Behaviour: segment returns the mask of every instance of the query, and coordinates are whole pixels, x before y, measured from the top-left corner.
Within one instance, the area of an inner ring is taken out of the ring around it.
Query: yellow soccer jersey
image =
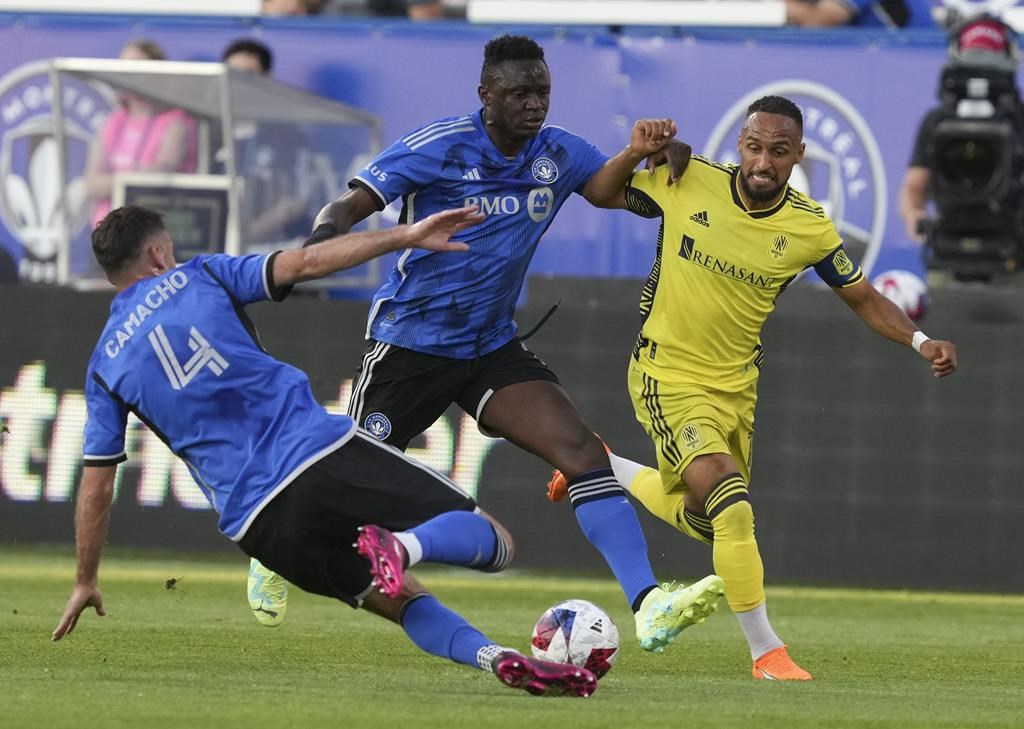
[[[660,166],[653,174],[643,171],[635,172],[625,191],[626,209],[645,217],[662,217],[656,257],[641,297],[642,329],[633,353],[653,378],[669,383],[696,384],[728,392],[739,391],[756,378],[763,356],[759,332],[775,305],[776,298],[800,272],[811,265],[830,286],[846,287],[864,278],[860,268],[847,257],[835,226],[815,201],[791,188],[772,210],[748,211],[738,193],[738,166],[715,163],[695,155],[679,181],[671,187],[666,187],[667,165]]]

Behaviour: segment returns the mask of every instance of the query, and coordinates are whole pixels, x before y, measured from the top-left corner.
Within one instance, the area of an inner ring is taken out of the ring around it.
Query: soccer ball
[[[902,309],[911,320],[919,320],[925,315],[927,308],[927,285],[919,276],[906,270],[894,269],[882,273],[875,277],[872,283],[879,292]]]
[[[597,677],[601,677],[610,670],[617,656],[619,647],[619,635],[617,627],[611,619],[601,608],[585,600],[573,599],[558,604],[545,611],[535,625],[531,643],[533,655],[540,659],[562,663],[567,663],[590,670]]]

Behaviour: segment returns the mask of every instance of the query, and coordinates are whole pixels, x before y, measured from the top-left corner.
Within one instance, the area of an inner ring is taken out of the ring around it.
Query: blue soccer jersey
[[[274,255],[237,257],[221,255],[195,258],[164,275],[140,281],[114,297],[111,314],[89,362],[86,386],[87,420],[84,437],[85,465],[112,465],[125,460],[125,434],[128,412],[134,413],[186,463],[197,484],[220,515],[219,530],[237,542],[267,502],[311,464],[348,440],[355,430],[350,417],[329,415],[315,400],[305,373],[266,354],[241,307],[254,301],[282,299],[288,290],[275,286],[271,274]]]
[[[397,141],[370,163],[348,184],[368,190],[380,209],[401,196],[403,203],[401,222],[412,223],[438,211],[476,204],[487,217],[484,222],[454,237],[469,244],[469,252],[434,252],[406,249],[383,286],[375,294],[369,316],[367,337],[428,354],[469,360],[497,349],[515,337],[514,309],[536,246],[562,204],[574,192],[579,192],[608,158],[583,139],[559,127],[546,126],[511,160],[502,155],[489,139],[479,111],[471,115],[442,120],[426,126]]]

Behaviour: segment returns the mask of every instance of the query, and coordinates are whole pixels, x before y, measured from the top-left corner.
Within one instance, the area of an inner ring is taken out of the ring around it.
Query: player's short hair
[[[515,61],[540,61],[546,63],[543,50],[536,41],[526,36],[505,34],[488,42],[484,49],[484,60],[481,72],[481,84],[485,83],[491,76],[496,67],[506,62]]]
[[[749,118],[753,113],[760,112],[780,115],[789,117],[795,121],[801,134],[803,133],[803,119],[802,112],[796,104],[787,98],[780,96],[769,95],[760,98],[751,103],[747,109],[745,118]]]
[[[233,41],[223,50],[221,60],[225,62],[233,55],[240,53],[250,54],[256,57],[264,74],[269,75],[273,67],[273,54],[269,47],[262,43],[256,40],[248,38],[241,38]]]
[[[91,239],[92,248],[97,261],[107,274],[116,274],[137,259],[146,241],[152,236],[165,230],[163,216],[154,210],[134,205],[127,205],[113,210],[105,216],[92,232]]]

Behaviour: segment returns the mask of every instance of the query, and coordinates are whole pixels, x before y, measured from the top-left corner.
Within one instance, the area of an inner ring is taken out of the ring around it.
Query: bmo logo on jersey
[[[535,222],[541,222],[548,218],[553,209],[554,203],[554,194],[550,188],[546,187],[539,187],[530,191],[527,200],[527,212],[530,218]]]
[[[514,215],[520,212],[522,206],[518,197],[508,195],[504,196],[470,196],[465,198],[464,205],[474,205],[479,207],[481,213],[488,215]],[[546,219],[551,213],[554,202],[554,193],[547,187],[531,189],[527,197],[525,208],[528,215],[534,222],[540,222]]]
[[[518,198],[514,196],[472,196],[465,198],[464,205],[468,206],[473,205],[478,206],[480,213],[487,215],[513,215],[520,211],[520,202]]]

